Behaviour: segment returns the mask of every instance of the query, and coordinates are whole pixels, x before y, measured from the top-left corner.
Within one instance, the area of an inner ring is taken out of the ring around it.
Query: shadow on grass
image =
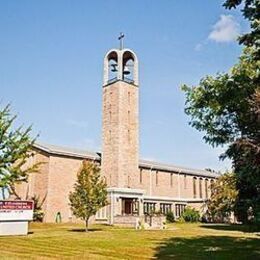
[[[253,233],[254,232],[260,232],[260,226],[254,225],[249,225],[231,224],[215,224],[217,225],[212,224],[209,224],[205,225],[199,225],[203,228],[219,230],[228,231],[237,231]]]
[[[79,228],[75,229],[71,229],[68,231],[73,232],[85,232],[85,233],[90,232],[101,231],[104,229],[98,228],[89,228],[87,232],[86,231],[85,228]]]
[[[155,257],[157,259],[170,259],[174,258],[181,259],[260,259],[260,239],[254,238],[242,238],[222,236],[206,236],[204,237],[176,238],[172,238],[163,242],[157,247]]]

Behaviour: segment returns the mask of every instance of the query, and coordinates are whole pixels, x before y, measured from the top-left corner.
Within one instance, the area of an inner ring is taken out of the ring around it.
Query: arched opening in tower
[[[135,62],[134,55],[129,51],[125,51],[123,55],[123,71],[122,76],[123,74],[123,80],[130,83],[134,83],[134,70]]]
[[[108,75],[108,83],[110,83],[116,80],[117,79],[118,71],[118,57],[116,52],[114,51],[110,53],[108,57],[108,68],[109,66]]]

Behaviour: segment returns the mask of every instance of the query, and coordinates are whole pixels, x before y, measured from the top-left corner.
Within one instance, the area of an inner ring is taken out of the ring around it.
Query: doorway
[[[129,198],[122,198],[122,215],[138,215],[139,213],[139,201],[137,199]]]

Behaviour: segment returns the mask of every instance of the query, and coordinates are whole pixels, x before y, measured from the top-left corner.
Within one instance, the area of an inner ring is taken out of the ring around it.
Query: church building
[[[46,144],[38,143],[34,145],[35,156],[31,158],[31,163],[44,162],[41,166],[39,173],[31,174],[28,182],[17,187],[22,198],[38,196],[43,200],[44,222],[55,222],[58,214],[63,222],[77,221],[70,210],[68,194],[73,188],[83,159],[100,165],[102,174],[106,180],[108,187],[108,197],[109,205],[101,209],[95,217],[95,221],[112,224],[133,222],[135,218],[158,210],[163,214],[172,211],[177,219],[188,205],[202,211],[205,204],[210,195],[210,184],[218,175],[210,171],[194,169],[139,159],[139,99],[138,58],[132,50],[120,47],[119,49],[111,49],[104,57],[104,70],[102,92],[103,97],[102,122],[102,153],[69,148]]]

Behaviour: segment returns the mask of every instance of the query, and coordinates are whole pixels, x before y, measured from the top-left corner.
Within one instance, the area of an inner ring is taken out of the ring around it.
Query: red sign
[[[33,210],[33,202],[31,201],[20,201],[16,200],[18,201],[0,201],[0,210]]]
[[[12,200],[14,201],[8,200],[0,200],[0,223],[4,221],[11,221],[28,220],[28,221],[33,219],[33,211],[34,205],[33,201],[28,201]]]

